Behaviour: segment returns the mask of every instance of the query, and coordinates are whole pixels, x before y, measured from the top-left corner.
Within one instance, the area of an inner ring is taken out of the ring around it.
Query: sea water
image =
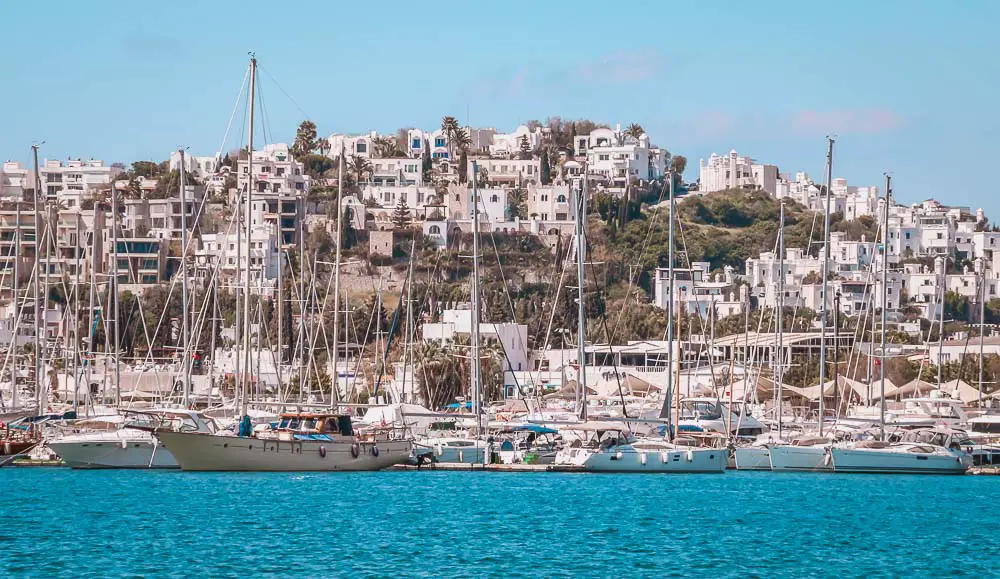
[[[657,577],[666,575],[719,577],[888,576],[990,576],[998,573],[1000,519],[996,499],[1000,477],[942,477],[753,473],[729,472],[723,475],[598,475],[542,473],[403,472],[302,474],[154,472],[0,468],[0,576],[291,577],[425,576],[442,577]]]

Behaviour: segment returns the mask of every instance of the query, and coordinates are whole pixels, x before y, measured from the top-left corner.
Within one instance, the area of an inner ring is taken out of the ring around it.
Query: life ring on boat
[[[351,450],[352,451],[350,451],[353,458],[357,459],[359,457],[360,453],[360,444],[356,441],[352,443]]]
[[[325,446],[320,446],[318,451],[321,458],[325,458],[327,454],[327,450],[326,450]]]
[[[371,451],[373,457],[378,457],[379,455],[379,449],[377,445],[373,445]]]

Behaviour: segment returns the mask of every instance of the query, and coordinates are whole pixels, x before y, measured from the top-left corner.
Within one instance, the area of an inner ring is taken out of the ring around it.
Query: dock
[[[985,465],[981,466],[974,466],[969,469],[968,474],[975,475],[985,475],[1000,476],[1000,465]]]
[[[413,465],[394,465],[391,470],[416,471],[467,471],[490,472],[587,472],[583,466],[567,465],[539,464],[490,464],[468,463],[431,463],[419,466]]]

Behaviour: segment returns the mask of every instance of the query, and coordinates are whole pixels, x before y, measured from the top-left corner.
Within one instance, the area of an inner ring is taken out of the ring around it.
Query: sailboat
[[[585,230],[588,184],[585,172],[577,201],[576,226],[578,285],[578,328],[579,384],[582,388],[580,414],[581,423],[562,427],[563,435],[576,440],[557,452],[554,463],[581,467],[591,472],[703,473],[724,473],[729,455],[725,449],[700,447],[681,444],[669,424],[665,432],[671,439],[652,437],[636,438],[630,431],[627,417],[622,422],[588,421],[586,398],[585,350],[585,332],[584,271],[586,252]],[[672,308],[673,298],[674,222],[675,218],[674,175],[668,173],[669,185],[670,222],[669,230],[670,302]],[[668,381],[668,390],[660,415],[669,419],[671,387]],[[672,336],[673,317],[668,309],[668,336]]]
[[[767,446],[772,471],[833,471],[829,453],[831,441],[824,436],[824,403],[823,384],[825,384],[826,358],[826,337],[828,304],[830,248],[830,226],[833,150],[834,139],[828,137],[828,145],[824,221],[824,235],[822,273],[822,283],[820,317],[821,330],[820,347],[820,374],[819,378],[820,388],[818,422],[818,433],[798,437],[792,440],[790,444],[775,444]]]
[[[407,461],[411,451],[411,440],[393,437],[394,432],[385,432],[363,436],[355,433],[350,417],[336,412],[292,412],[281,414],[276,428],[255,432],[248,414],[249,382],[237,374],[237,388],[241,393],[241,419],[238,437],[226,432],[218,434],[157,429],[153,433],[169,450],[183,470],[208,471],[363,471],[378,470]],[[251,238],[252,224],[251,213],[254,184],[253,153],[254,122],[257,69],[257,59],[251,54],[249,98],[248,180],[243,201],[247,239]],[[252,292],[249,271],[245,277],[243,328],[243,341],[245,352],[249,353],[249,299]],[[343,227],[342,188],[343,178],[338,189],[338,232]],[[247,243],[246,268],[250,267],[251,244]],[[250,375],[250,364],[244,365],[246,377]],[[339,295],[339,287],[334,287],[335,295]],[[343,157],[340,163],[342,173],[344,162]]]
[[[964,474],[973,463],[972,457],[961,449],[957,441],[953,443],[950,431],[934,429],[906,432],[898,442],[889,442],[886,436],[885,389],[887,306],[884,296],[881,311],[880,380],[880,402],[879,439],[859,441],[835,445],[830,448],[831,465],[835,472],[854,473],[915,474]],[[886,192],[883,210],[882,245],[882,296],[886,295],[888,264],[888,218],[891,196],[891,177],[886,174]]]

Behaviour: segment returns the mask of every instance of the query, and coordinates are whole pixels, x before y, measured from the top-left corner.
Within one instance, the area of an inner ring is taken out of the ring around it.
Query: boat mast
[[[244,210],[246,245],[246,277],[244,281],[243,323],[244,371],[247,379],[242,383],[245,389],[241,390],[241,415],[246,417],[250,382],[250,321],[251,267],[252,245],[251,241],[252,225],[252,197],[254,181],[253,165],[254,137],[255,91],[257,64],[255,55],[251,54],[251,65],[249,108],[248,152],[248,184]]]
[[[187,263],[188,248],[187,211],[185,177],[186,170],[184,149],[182,147],[179,151],[180,157],[180,189],[179,194],[181,209],[181,244],[182,248],[181,265],[182,287],[182,365],[183,376],[182,393],[182,403],[184,408],[190,408],[190,383],[191,375],[189,347],[189,297]]]
[[[88,358],[86,362],[85,382],[87,395],[86,412],[88,416],[92,401],[90,385],[92,378],[93,368],[96,362],[96,358],[94,346],[96,326],[95,312],[96,308],[97,263],[96,248],[96,241],[98,229],[98,215],[103,216],[103,203],[95,204],[93,223],[90,234],[90,266],[89,303]]]
[[[21,220],[21,211],[23,200],[23,193],[16,202],[16,225],[14,235],[15,249],[13,291],[13,300],[14,308],[13,312],[12,339],[11,347],[14,353],[14,370],[12,374],[12,391],[11,398],[12,410],[17,410],[18,399],[17,362],[17,352],[18,348],[17,337],[17,332],[21,314],[20,287],[21,235],[22,224]]]
[[[342,197],[343,191],[343,167],[345,163],[344,142],[342,138],[341,143],[340,161],[338,165],[338,184],[336,209],[337,213],[337,233],[334,266],[334,312],[332,334],[333,347],[331,352],[333,377],[332,383],[331,402],[340,399],[339,371],[338,367],[339,357],[339,325],[337,321],[340,311],[340,268],[342,245],[344,240],[343,227]],[[345,331],[345,340],[348,338]]]
[[[941,289],[941,294],[939,318],[939,333],[937,363],[937,378],[938,388],[940,388],[942,383],[943,357],[944,331],[945,308],[947,289],[947,257],[938,257],[941,261],[941,277],[940,281]]]
[[[886,357],[886,339],[888,300],[888,263],[889,241],[888,233],[889,211],[891,200],[891,176],[886,173],[886,190],[883,210],[882,239],[883,243],[882,260],[882,297],[880,351],[880,432],[884,441],[885,435],[885,415],[886,411],[885,392]]]
[[[278,381],[278,394],[279,402],[285,401],[281,390],[285,387],[282,378],[281,365],[284,361],[283,348],[283,311],[284,307],[283,284],[283,272],[284,252],[283,241],[281,233],[280,218],[275,221],[275,231],[278,254],[277,289],[277,335],[276,339],[277,347],[277,356],[274,356],[276,373]]]
[[[671,422],[671,399],[673,395],[673,369],[674,357],[673,340],[674,330],[673,325],[674,293],[674,176],[672,171],[668,171],[666,175],[668,182],[668,210],[669,214],[668,235],[668,263],[667,318],[666,339],[668,351],[668,368],[665,395],[659,418],[667,420],[667,432],[670,439],[674,440],[674,435]]]
[[[779,441],[782,437],[783,375],[784,358],[783,341],[783,318],[784,296],[785,268],[784,264],[785,248],[784,228],[785,224],[785,205],[783,199],[780,204],[779,231],[779,244],[777,294],[776,312],[777,318],[777,351],[775,371],[776,379],[776,415]]]
[[[79,365],[80,361],[79,350],[80,346],[79,331],[79,291],[81,284],[81,250],[83,246],[81,242],[81,231],[82,213],[78,212],[76,215],[76,237],[75,260],[75,273],[73,319],[73,336],[74,340],[73,355],[73,381],[74,393],[73,397],[74,407],[74,412],[79,416]]]
[[[819,435],[823,437],[824,427],[824,413],[826,349],[826,339],[828,304],[828,271],[830,256],[830,204],[831,200],[833,149],[834,141],[833,137],[828,137],[826,193],[824,224],[824,238],[822,272],[821,311],[821,334],[819,391]]]
[[[108,309],[112,310],[114,318],[114,330],[113,334],[114,344],[114,379],[116,405],[121,406],[120,379],[120,363],[119,346],[120,342],[119,327],[118,280],[119,282],[118,261],[118,213],[116,188],[112,182],[111,191],[112,235],[113,246],[114,276],[109,281],[108,290]],[[111,305],[113,300],[114,306],[113,311]],[[107,322],[107,315],[104,320]]]
[[[39,270],[41,266],[40,253],[40,243],[41,219],[39,207],[39,199],[41,187],[38,159],[38,144],[32,145],[35,183],[33,199],[34,215],[34,256],[35,264],[33,270],[33,278],[32,282],[33,288],[34,314],[34,361],[36,408],[38,414],[43,413],[42,388],[42,366],[41,353],[42,311],[39,287],[40,280],[39,275]]]
[[[979,349],[978,372],[978,402],[979,408],[982,408],[983,376],[984,376],[984,333],[985,327],[984,323],[985,315],[986,289],[986,270],[984,257],[980,257],[978,264],[980,268],[980,304],[979,327]]]
[[[587,171],[585,171],[581,184],[576,223],[578,295],[578,384],[580,388],[580,418],[584,421],[588,420],[587,397],[587,384],[585,366],[585,345],[586,341],[585,330],[586,317],[584,296],[585,284],[585,263],[586,251],[585,228],[587,209],[587,192],[588,184]]]
[[[479,269],[479,218],[478,163],[473,160],[473,204],[472,213],[473,235],[473,274],[470,281],[471,313],[472,320],[471,327],[471,361],[470,372],[472,384],[473,410],[476,416],[478,436],[483,436],[483,428],[481,407],[483,400],[481,373],[480,346],[480,336]],[[487,459],[484,453],[484,463]],[[410,290],[412,298],[412,285]]]

